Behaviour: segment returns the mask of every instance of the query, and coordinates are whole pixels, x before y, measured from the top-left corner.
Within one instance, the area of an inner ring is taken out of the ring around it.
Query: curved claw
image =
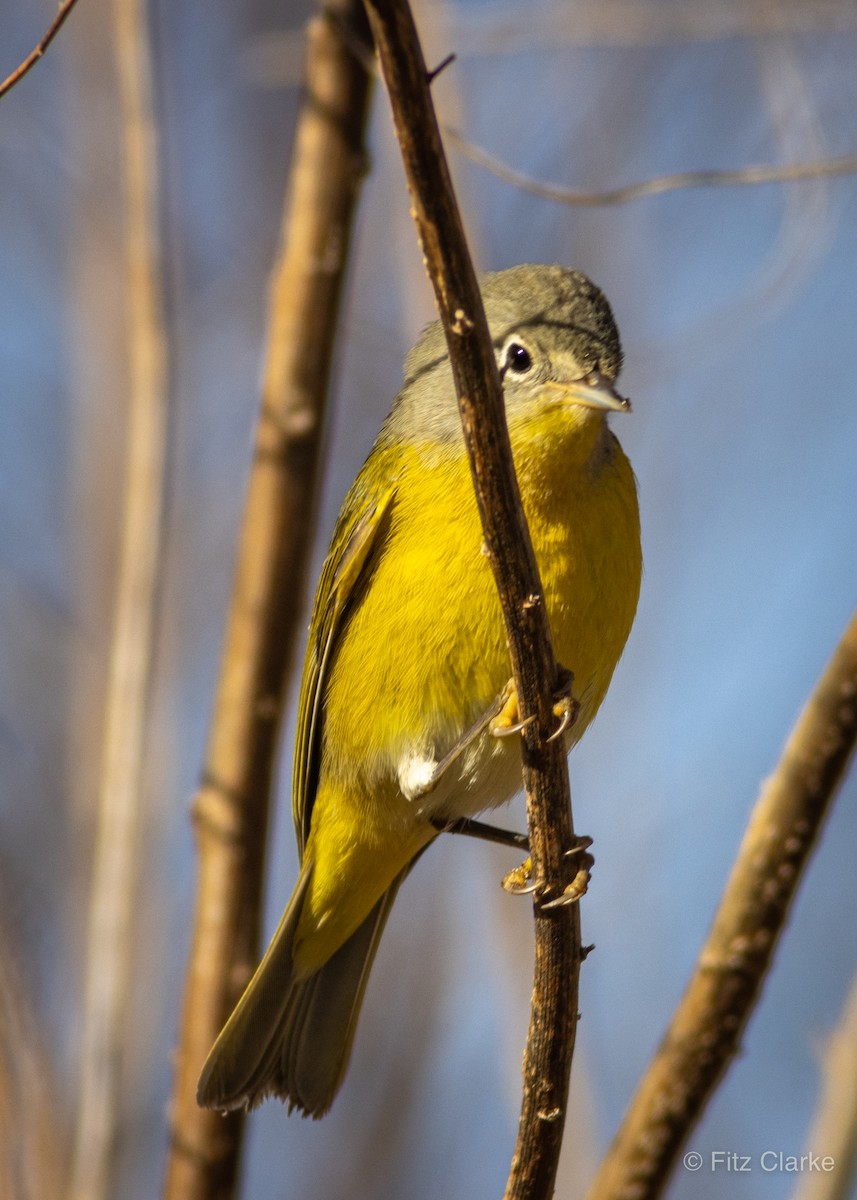
[[[566,851],[563,856],[567,858],[571,858],[578,855],[581,855],[593,845],[593,838],[587,835],[581,835],[576,838],[575,845]],[[594,858],[590,855],[585,855],[586,858],[592,860],[589,864],[590,867],[594,865]]]
[[[499,738],[508,737],[520,733],[535,722],[536,717],[534,714],[524,720],[518,721],[512,724],[507,725],[494,722],[490,728],[491,735]]]
[[[521,732],[535,721],[535,714],[523,720],[519,720],[517,697],[514,681],[510,680],[505,687],[498,700],[499,708],[488,726],[490,735],[500,738],[512,736]]]
[[[587,890],[590,877],[589,870],[583,867],[577,874],[572,882],[566,887],[561,895],[550,901],[545,902],[540,906],[545,910],[555,909],[579,902]]]
[[[560,665],[558,669],[558,682],[554,697],[553,713],[559,720],[558,728],[546,739],[551,742],[563,736],[573,725],[579,713],[580,705],[574,698],[572,694],[574,679],[573,673]]]
[[[560,718],[560,722],[556,730],[548,736],[548,742],[552,742],[562,736],[575,723],[579,710],[579,704],[571,696],[562,698],[554,707],[554,714]]]

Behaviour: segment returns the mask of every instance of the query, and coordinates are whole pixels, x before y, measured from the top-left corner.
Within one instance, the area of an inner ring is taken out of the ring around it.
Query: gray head
[[[484,276],[480,282],[487,319],[504,387],[507,409],[511,417],[515,406],[530,403],[537,394],[586,379],[593,386],[581,388],[581,403],[600,408],[627,408],[610,389],[623,363],[619,335],[609,304],[601,291],[583,273],[558,266],[524,265]],[[384,432],[394,436],[403,423],[411,436],[442,440],[459,434],[460,426],[444,332],[439,320],[429,324],[405,359],[405,381]]]

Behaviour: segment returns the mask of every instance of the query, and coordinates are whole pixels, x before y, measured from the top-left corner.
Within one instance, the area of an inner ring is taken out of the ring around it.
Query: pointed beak
[[[613,411],[626,412],[631,411],[631,402],[616,391],[608,378],[597,371],[591,371],[585,376],[568,384],[549,381],[542,385],[547,389],[561,393],[563,398],[567,402],[603,411]]]

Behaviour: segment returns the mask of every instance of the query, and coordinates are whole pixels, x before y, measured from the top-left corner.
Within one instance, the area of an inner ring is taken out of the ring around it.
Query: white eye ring
[[[504,376],[508,372],[519,375],[527,374],[533,368],[533,359],[528,349],[516,338],[512,337],[506,342],[503,352],[503,361],[500,372]]]

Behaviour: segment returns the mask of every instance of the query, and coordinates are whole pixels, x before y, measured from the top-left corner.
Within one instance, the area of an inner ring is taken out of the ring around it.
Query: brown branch
[[[515,476],[499,378],[480,295],[469,256],[428,87],[428,75],[409,7],[403,0],[365,0],[390,98],[418,231],[446,335],[487,550],[500,595],[521,714],[538,718],[523,736],[523,764],[535,888],[536,960],[531,1022],[524,1067],[524,1092],[518,1139],[506,1193],[507,1198],[544,1197],[552,1193],[566,1113],[569,1074],[575,1036],[580,955],[580,929],[577,905],[547,913],[541,905],[546,896],[559,893],[569,881],[570,864],[562,855],[574,842],[565,751],[559,742],[547,743],[552,721],[552,694],[557,676],[540,582]]]
[[[265,833],[284,695],[301,605],[310,534],[323,408],[353,212],[366,164],[364,137],[371,81],[341,37],[341,26],[365,40],[369,35],[360,0],[326,0],[309,23],[305,91],[297,126],[281,256],[273,277],[267,356],[252,468],[238,550],[235,582],[201,786],[193,807],[199,854],[199,881],[171,1114],[172,1140],[164,1192],[167,1200],[207,1200],[232,1195],[244,1116],[200,1110],[195,1100],[198,1074],[218,1032],[250,976],[257,956]]]
[[[600,191],[586,191],[540,181],[508,165],[455,130],[445,127],[444,131],[450,143],[469,159],[505,182],[536,196],[562,204],[585,207],[619,205],[650,196],[682,189],[718,186],[753,185],[790,182],[837,176],[857,172],[857,156],[846,156],[812,162],[781,165],[760,165],[731,170],[697,170],[665,175],[622,187]]]
[[[643,1200],[660,1194],[682,1144],[739,1047],[740,1038],[754,1006],[810,852],[857,741],[857,618],[855,614],[792,732],[779,763],[756,804],[711,929],[690,982],[589,1193],[587,1200]]]
[[[123,162],[125,291],[128,361],[128,436],[120,563],[104,723],[96,840],[88,918],[87,960],[73,1154],[67,1200],[100,1200],[114,1190],[113,1168],[120,1120],[121,1073],[129,1018],[129,976],[137,895],[144,754],[161,542],[168,400],[167,342],[162,309],[162,266],[158,213],[158,171],[149,37],[142,0],[113,0],[113,40],[119,89]]]
[[[6,79],[0,82],[0,99],[12,89],[32,68],[44,54],[66,20],[77,0],[62,0],[53,21],[35,48]]]

